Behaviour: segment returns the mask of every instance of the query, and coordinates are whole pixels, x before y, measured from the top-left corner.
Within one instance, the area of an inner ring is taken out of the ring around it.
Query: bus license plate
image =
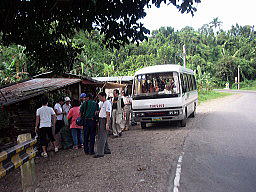
[[[152,121],[161,121],[162,119],[162,117],[152,117]]]

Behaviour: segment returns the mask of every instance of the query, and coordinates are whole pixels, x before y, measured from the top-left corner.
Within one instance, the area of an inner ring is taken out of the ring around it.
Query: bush
[[[256,80],[245,80],[241,82],[240,83],[240,89],[247,89],[251,90],[251,89],[255,90],[256,88]],[[237,83],[233,83],[235,84],[232,84],[232,89],[237,89]]]

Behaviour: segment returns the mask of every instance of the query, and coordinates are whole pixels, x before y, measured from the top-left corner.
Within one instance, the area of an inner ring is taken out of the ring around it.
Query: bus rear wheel
[[[145,122],[141,122],[141,127],[142,129],[146,129],[146,123]]]

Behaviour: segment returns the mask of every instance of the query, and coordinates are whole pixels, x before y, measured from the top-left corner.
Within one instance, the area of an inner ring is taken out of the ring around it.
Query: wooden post
[[[240,67],[238,64],[238,79],[237,77],[238,81],[237,79],[238,83],[237,81],[238,85],[238,90],[240,90],[240,69],[239,71]]]
[[[79,85],[78,90],[78,100],[80,97],[80,95],[82,91],[81,88],[81,82],[79,82],[78,87]]]
[[[183,66],[186,67],[186,47],[184,43],[183,48]]]
[[[20,167],[21,171],[21,176],[22,186],[23,192],[34,192],[36,188],[36,180],[35,167],[35,163],[33,158],[25,163]],[[32,139],[30,133],[26,133],[28,134],[23,134],[18,136],[17,140],[18,144],[22,143],[28,140]]]

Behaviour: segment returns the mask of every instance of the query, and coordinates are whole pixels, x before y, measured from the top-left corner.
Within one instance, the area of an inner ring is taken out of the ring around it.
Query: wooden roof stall
[[[57,98],[61,96],[68,96],[73,99],[75,98],[78,99],[81,91],[87,90],[96,93],[97,86],[102,86],[102,83],[98,83],[94,80],[90,81],[90,79],[64,77],[58,78],[42,78],[37,77],[30,80],[3,87],[5,88],[0,88],[0,108],[1,106],[0,115],[0,151],[10,147],[16,143],[16,138],[19,134],[26,133],[30,133],[34,136],[35,117],[36,109],[40,107],[41,105],[40,99],[43,94],[49,95],[49,106],[53,106]]]

